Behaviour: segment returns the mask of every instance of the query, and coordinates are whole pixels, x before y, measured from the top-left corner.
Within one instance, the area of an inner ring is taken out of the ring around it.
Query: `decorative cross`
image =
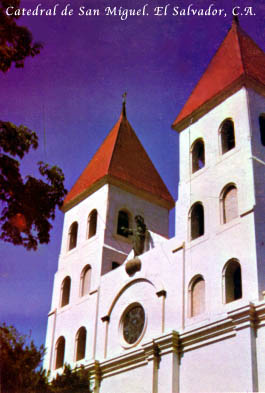
[[[126,103],[127,92],[124,92],[122,96],[123,100],[123,103]]]

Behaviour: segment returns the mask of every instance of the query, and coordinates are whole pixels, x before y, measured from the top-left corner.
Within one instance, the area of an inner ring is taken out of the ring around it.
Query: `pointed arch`
[[[92,270],[90,265],[86,265],[82,271],[81,275],[80,286],[80,295],[81,297],[86,295],[89,294],[90,290],[91,282],[91,274]]]
[[[57,369],[63,367],[64,363],[65,351],[65,339],[62,335],[61,337],[59,337],[56,343],[55,350],[55,367],[53,368]]]
[[[87,235],[88,239],[96,235],[97,227],[97,220],[98,214],[96,209],[95,209],[91,211],[88,217]]]
[[[238,260],[236,259],[231,259],[226,263],[224,267],[222,276],[223,278],[223,297],[224,303],[229,303],[235,300],[242,298],[242,283],[241,270],[241,266]]]
[[[68,236],[68,249],[69,251],[76,247],[77,243],[78,225],[78,224],[76,221],[72,223],[69,229]]]
[[[197,202],[192,205],[192,206],[189,213],[190,239],[193,240],[203,235],[204,233],[204,210],[203,206],[201,202]]]
[[[221,124],[219,129],[221,146],[221,150],[222,154],[224,154],[229,151],[235,147],[235,138],[234,123],[232,119],[230,118],[226,118]]]
[[[192,169],[192,173],[194,173],[201,169],[205,166],[205,152],[204,141],[200,138],[196,140],[195,141],[191,148],[191,155]]]
[[[76,335],[75,346],[75,361],[77,361],[81,360],[85,358],[86,350],[86,344],[87,332],[85,327],[81,327],[78,331]]]
[[[238,215],[238,198],[237,187],[233,184],[229,184],[224,187],[224,188],[221,193],[220,197],[221,207],[221,213],[222,215],[221,220],[223,224],[227,223],[239,216]]]
[[[205,282],[204,278],[200,275],[196,275],[190,282],[189,287],[189,313],[190,317],[193,317],[201,314],[204,313],[205,309]]]
[[[70,296],[71,284],[71,280],[69,276],[66,276],[61,285],[61,290],[60,303],[60,307],[64,307],[65,305],[69,304]]]

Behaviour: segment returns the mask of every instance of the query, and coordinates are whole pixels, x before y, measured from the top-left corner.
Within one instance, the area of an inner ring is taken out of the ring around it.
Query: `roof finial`
[[[238,15],[233,15],[233,24],[239,26],[239,20]]]
[[[124,92],[122,96],[123,100],[122,110],[122,114],[126,119],[126,102],[127,92]]]

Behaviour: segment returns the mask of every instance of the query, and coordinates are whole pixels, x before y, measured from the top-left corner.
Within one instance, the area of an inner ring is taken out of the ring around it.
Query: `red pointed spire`
[[[265,54],[249,36],[243,31],[239,25],[238,18],[234,18],[232,25],[227,35],[214,56],[209,65],[174,122],[172,127],[178,131],[182,131],[189,124],[200,117],[226,98],[232,93],[244,86],[250,86],[258,88],[264,88],[265,84]]]
[[[107,183],[115,184],[132,192],[140,193],[144,198],[151,199],[158,204],[171,209],[174,205],[174,201],[168,190],[144,149],[127,119],[126,114],[126,104],[124,100],[120,117],[90,162],[65,198],[63,206],[63,211],[67,210],[104,184]]]

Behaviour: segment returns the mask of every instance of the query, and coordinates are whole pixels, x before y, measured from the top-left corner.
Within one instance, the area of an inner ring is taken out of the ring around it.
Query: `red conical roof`
[[[174,122],[172,127],[178,131],[183,130],[192,120],[196,120],[209,110],[222,101],[232,92],[236,91],[244,85],[260,88],[265,86],[265,54],[249,36],[241,29],[236,20],[234,20],[232,26],[227,35],[214,56],[205,72],[201,78]]]
[[[122,112],[118,121],[112,129],[90,162],[65,198],[63,206],[63,211],[67,210],[105,183],[112,183],[131,191],[137,191],[144,197],[150,198],[156,203],[171,209],[174,205],[174,201],[171,195],[151,161],[127,119],[124,103]]]

